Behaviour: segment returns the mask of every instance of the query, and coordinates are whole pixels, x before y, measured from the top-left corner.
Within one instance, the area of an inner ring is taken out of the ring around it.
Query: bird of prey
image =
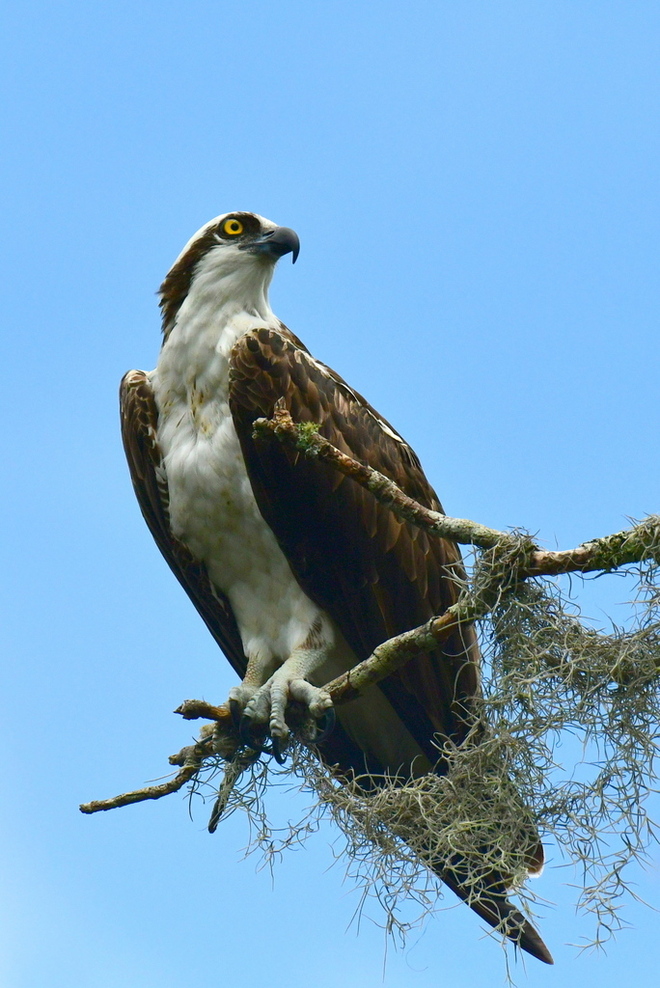
[[[444,612],[457,599],[463,564],[456,544],[423,532],[378,503],[369,492],[329,466],[253,434],[253,422],[285,406],[296,423],[315,423],[321,435],[342,451],[384,473],[406,493],[430,509],[443,510],[412,448],[380,414],[335,372],[315,358],[270,309],[268,289],[278,258],[300,251],[297,234],[251,212],[231,212],[209,221],[192,237],[170,269],[160,289],[163,341],[155,371],[129,370],[120,385],[123,440],[138,501],[156,543],[242,681],[229,692],[232,709],[240,715],[243,731],[268,734],[279,757],[289,731],[284,715],[290,699],[305,705],[310,717],[327,727],[331,700],[321,686],[368,657],[377,645]],[[318,751],[324,762],[344,777],[407,778],[441,770],[437,738],[461,744],[472,725],[471,706],[479,691],[479,653],[474,631],[469,627],[367,690],[359,699],[338,708],[336,728],[319,736]],[[462,885],[460,871],[440,862],[431,864],[437,874],[487,922],[505,932],[514,943],[548,964],[553,961],[536,930],[508,900],[506,877],[493,874],[476,897]],[[543,855],[540,843],[528,852],[530,872],[541,870]]]

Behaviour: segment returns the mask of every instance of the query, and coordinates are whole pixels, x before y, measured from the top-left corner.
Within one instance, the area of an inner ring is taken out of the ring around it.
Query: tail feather
[[[554,964],[553,958],[536,929],[512,903],[508,901],[504,884],[501,880],[494,877],[490,881],[485,878],[482,883],[471,882],[468,887],[461,881],[460,870],[445,868],[437,871],[438,875],[449,888],[486,922],[508,938],[517,946],[547,964]]]

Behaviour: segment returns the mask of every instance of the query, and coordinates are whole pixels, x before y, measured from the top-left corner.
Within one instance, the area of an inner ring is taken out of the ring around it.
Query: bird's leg
[[[232,687],[229,694],[229,704],[234,721],[238,724],[248,704],[267,680],[272,667],[271,663],[265,662],[262,656],[251,655],[248,660],[245,676],[239,685]]]

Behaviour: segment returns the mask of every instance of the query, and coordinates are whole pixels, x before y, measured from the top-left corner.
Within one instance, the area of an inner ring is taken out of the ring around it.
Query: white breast
[[[159,434],[170,498],[170,517],[173,533],[188,546],[194,556],[204,561],[213,584],[228,597],[237,620],[246,654],[265,661],[272,659],[283,661],[306,637],[319,616],[331,641],[332,633],[324,614],[299,587],[273,534],[259,512],[247,474],[228,403],[228,355],[234,343],[247,330],[264,325],[264,321],[243,312],[233,317],[220,331],[208,323],[177,332],[176,327],[164,347],[151,380],[159,410]]]

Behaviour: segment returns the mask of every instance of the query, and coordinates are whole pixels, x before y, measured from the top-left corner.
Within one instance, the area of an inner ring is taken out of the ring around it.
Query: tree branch
[[[517,580],[533,576],[566,574],[572,572],[611,571],[621,566],[651,558],[660,562],[660,516],[652,515],[632,528],[584,543],[574,549],[559,551],[545,551],[534,545],[528,537],[496,530],[469,520],[453,518],[427,508],[408,496],[392,481],[378,471],[340,451],[320,435],[314,423],[296,424],[285,408],[277,406],[271,419],[260,418],[254,422],[254,435],[263,438],[275,438],[287,446],[327,463],[371,492],[378,501],[388,506],[398,516],[429,532],[460,544],[470,544],[486,550],[507,546],[513,548],[524,541],[528,557],[525,566],[518,568]]]
[[[182,767],[175,777],[166,782],[159,785],[145,787],[134,791],[128,792],[106,800],[97,800],[79,805],[80,811],[86,814],[90,814],[132,804],[138,802],[161,798],[179,790],[196,775],[206,758],[214,753],[213,738],[209,737],[200,739],[195,745],[185,747],[178,754],[170,756],[169,761],[171,765],[181,765]]]
[[[284,445],[299,450],[309,457],[319,459],[329,464],[371,492],[378,501],[390,507],[399,516],[435,534],[461,544],[473,544],[485,549],[494,547],[502,538],[504,533],[464,519],[452,518],[423,506],[407,495],[392,481],[383,474],[343,453],[317,432],[318,427],[311,423],[297,425],[285,408],[276,408],[272,419],[261,418],[254,421],[254,434],[260,438],[276,438]]]
[[[464,595],[441,616],[433,618],[425,624],[381,643],[368,658],[322,687],[330,694],[335,706],[354,699],[366,689],[397,670],[418,654],[438,647],[462,624],[468,624],[487,613],[487,605],[481,606]]]
[[[341,452],[319,434],[315,424],[296,425],[285,408],[277,406],[272,419],[258,419],[254,424],[254,436],[279,441],[309,457],[321,459],[371,492],[376,499],[402,518],[435,535],[462,544],[475,545],[483,551],[472,588],[463,589],[457,602],[441,615],[430,619],[427,623],[380,644],[368,658],[324,686],[336,706],[351,701],[369,687],[396,671],[418,654],[438,647],[457,629],[487,615],[505,588],[510,589],[530,577],[559,575],[574,572],[612,571],[621,566],[652,559],[660,564],[660,516],[654,514],[629,529],[584,543],[573,549],[552,552],[540,549],[528,536],[499,531],[466,519],[452,518],[429,509],[410,498],[385,475]],[[214,722],[215,727],[203,727],[199,742],[170,757],[170,764],[182,766],[174,778],[160,785],[149,786],[108,799],[82,804],[80,810],[89,814],[175,793],[196,776],[206,759],[220,755],[229,764],[212,820],[213,829],[238,775],[258,754],[243,751],[228,707],[188,699],[175,711],[188,720],[203,718]]]

